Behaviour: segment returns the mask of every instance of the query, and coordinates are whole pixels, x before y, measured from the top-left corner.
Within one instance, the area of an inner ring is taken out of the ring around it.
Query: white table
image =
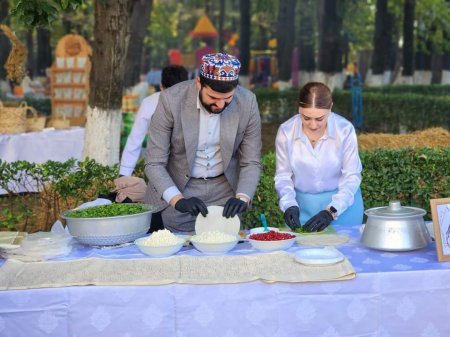
[[[164,336],[187,337],[210,336],[268,336],[272,337],[309,336],[360,336],[383,337],[414,336],[450,337],[450,326],[447,321],[450,316],[450,262],[437,263],[434,243],[423,249],[411,252],[389,253],[367,249],[359,243],[359,229],[336,227],[339,233],[346,233],[353,239],[348,243],[337,248],[349,258],[357,272],[356,278],[348,281],[312,283],[273,283],[253,282],[237,284],[206,285],[122,286],[107,287],[92,286],[0,291],[0,337],[43,336],[118,336],[123,337]],[[77,247],[69,258],[95,257],[106,258],[150,258],[141,254],[134,245],[122,248],[105,250]],[[248,243],[237,245],[233,254],[253,253]],[[196,255],[201,253],[184,249],[180,254]],[[301,247],[295,246],[288,250],[293,252]]]
[[[64,162],[70,158],[81,159],[84,142],[84,128],[78,127],[73,127],[69,129],[45,129],[39,132],[32,132],[8,135],[4,134],[0,134],[0,158],[5,161],[10,162],[21,160],[32,162],[41,163],[50,160]]]
[[[41,163],[51,160],[55,161],[64,162],[71,158],[81,159],[83,150],[85,129],[80,127],[72,127],[69,129],[55,129],[51,128],[38,132],[32,132],[16,134],[0,134],[0,159],[7,162],[13,162],[23,160],[30,162]],[[0,189],[0,195],[7,192]],[[24,189],[16,192],[21,192],[26,191]]]

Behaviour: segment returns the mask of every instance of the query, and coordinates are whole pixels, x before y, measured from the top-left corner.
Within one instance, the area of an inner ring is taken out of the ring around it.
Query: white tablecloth
[[[201,336],[273,336],[277,337],[294,336],[361,336],[386,337],[409,336],[450,336],[450,326],[446,321],[450,315],[450,262],[438,263],[434,243],[423,249],[411,252],[388,253],[367,249],[359,243],[359,229],[337,227],[337,232],[352,236],[350,242],[337,248],[349,258],[357,273],[356,278],[350,281],[307,283],[273,283],[253,282],[237,284],[209,285],[119,286],[109,287],[93,286],[7,291],[0,291],[0,337],[43,336],[118,336],[123,337],[158,336],[194,337]],[[134,245],[115,249],[97,249],[78,246],[68,259],[88,257],[150,258],[141,254]],[[235,254],[252,253],[252,249],[247,242],[237,245]],[[180,254],[201,254],[185,248]],[[294,252],[302,247],[295,246],[288,251]]]
[[[81,159],[84,142],[84,128],[78,127],[73,127],[69,129],[48,129],[38,132],[32,132],[8,135],[4,134],[0,134],[0,158],[5,161],[10,162],[21,160],[32,162],[41,163],[50,160],[64,162],[70,158]]]
[[[84,137],[85,129],[80,127],[73,127],[69,129],[48,129],[38,132],[32,132],[8,135],[4,134],[0,134],[0,159],[9,162],[24,160],[30,162],[41,163],[50,160],[64,162],[71,158],[81,159],[84,143]],[[21,188],[18,192],[22,192],[29,191],[29,188]],[[0,189],[0,195],[7,192],[4,190]]]

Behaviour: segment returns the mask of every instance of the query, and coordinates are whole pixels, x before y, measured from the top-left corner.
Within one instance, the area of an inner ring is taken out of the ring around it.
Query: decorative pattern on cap
[[[228,54],[218,53],[213,54],[205,54],[202,58],[202,64],[200,68],[200,75],[210,79],[221,81],[233,81],[238,79],[239,72],[241,64],[239,60],[233,56]]]

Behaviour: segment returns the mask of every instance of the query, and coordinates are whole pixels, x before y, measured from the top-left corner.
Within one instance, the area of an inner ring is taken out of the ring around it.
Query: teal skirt
[[[296,199],[300,208],[300,223],[303,225],[313,216],[328,206],[331,201],[332,197],[338,190],[329,191],[318,193],[305,193],[296,190]],[[331,225],[337,224],[342,225],[361,225],[363,220],[364,206],[360,188],[355,192],[354,202],[346,211],[338,216],[338,219],[332,221]]]

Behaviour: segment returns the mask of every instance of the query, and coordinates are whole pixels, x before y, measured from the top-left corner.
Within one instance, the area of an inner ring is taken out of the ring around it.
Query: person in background
[[[137,96],[138,98],[139,105],[141,104],[144,99],[148,96],[149,85],[146,79],[146,75],[145,74],[141,74],[139,78],[139,83],[138,83],[132,87],[131,91],[131,95]]]
[[[142,144],[148,129],[152,115],[154,113],[159,100],[160,92],[156,92],[143,100],[136,115],[131,132],[127,139],[121,159],[119,174],[123,176],[131,176],[141,153]],[[166,89],[180,82],[188,79],[188,75],[187,71],[183,66],[177,65],[168,65],[162,70],[161,85],[162,90]]]
[[[359,155],[356,133],[352,124],[343,117],[331,111],[333,103],[331,91],[325,84],[317,82],[309,82],[300,91],[298,101],[299,113],[282,124],[279,128],[276,138],[276,163],[275,188],[280,198],[279,205],[284,214],[286,224],[293,229],[302,225],[306,231],[321,231],[331,224],[358,225],[362,223],[364,206],[360,188],[362,167]]]
[[[208,213],[207,206],[212,205],[224,206],[223,216],[228,218],[240,214],[246,210],[256,190],[261,168],[261,123],[256,97],[252,92],[238,85],[238,76],[241,64],[235,57],[227,54],[204,54],[198,77],[194,80],[183,82],[162,92],[149,129],[149,140],[145,156],[146,160],[145,171],[149,181],[146,196],[146,202],[155,206],[157,211],[162,210],[162,217],[165,228],[174,231],[190,232],[194,230],[196,217],[200,212],[205,218]]]
[[[147,82],[154,88],[155,92],[157,92],[161,90],[160,86],[162,75],[162,71],[159,69],[152,68],[147,74]]]

